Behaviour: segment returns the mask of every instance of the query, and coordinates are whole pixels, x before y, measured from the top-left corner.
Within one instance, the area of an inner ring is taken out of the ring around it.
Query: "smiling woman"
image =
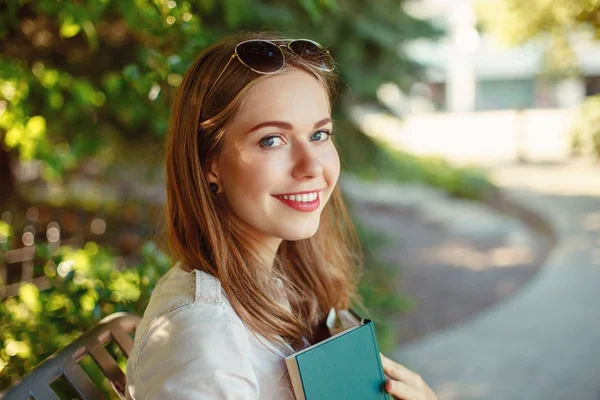
[[[259,252],[267,264],[271,265],[282,241],[293,241],[312,238],[319,227],[321,214],[336,186],[340,171],[339,160],[336,149],[330,137],[332,124],[329,114],[329,99],[321,84],[309,73],[301,69],[288,68],[263,80],[249,90],[236,115],[227,128],[219,154],[213,158],[208,179],[220,185],[222,198],[249,231],[251,237],[264,247]],[[321,206],[310,210],[306,208],[309,193],[316,193]],[[287,203],[280,201],[276,195],[288,195]],[[311,213],[297,213],[298,208]]]
[[[286,39],[266,33],[229,36],[205,51],[187,71],[175,101],[166,147],[167,197],[167,225],[170,251],[178,262],[158,283],[136,333],[134,350],[127,364],[128,398],[149,399],[285,399],[293,397],[284,357],[318,341],[325,317],[331,308],[345,309],[358,300],[356,287],[360,268],[360,247],[337,185],[341,165],[331,136],[335,132],[330,110],[338,82],[328,50],[307,39]],[[396,377],[388,367],[388,376]],[[390,361],[387,366],[399,366]]]

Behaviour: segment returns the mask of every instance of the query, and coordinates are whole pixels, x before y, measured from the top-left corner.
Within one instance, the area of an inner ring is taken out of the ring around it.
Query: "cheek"
[[[222,180],[231,193],[242,194],[248,200],[269,191],[278,178],[277,175],[280,168],[267,157],[262,157],[254,153],[245,153],[241,152],[231,157],[222,165],[221,172]]]
[[[336,148],[332,145],[330,149],[323,155],[322,161],[324,169],[325,178],[330,186],[333,188],[339,177],[341,168],[339,156]]]

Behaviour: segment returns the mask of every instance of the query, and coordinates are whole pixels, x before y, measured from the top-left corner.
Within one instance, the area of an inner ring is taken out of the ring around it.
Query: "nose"
[[[319,155],[314,143],[307,142],[309,143],[295,143],[293,151],[294,153],[294,160],[292,174],[293,177],[298,180],[303,180],[318,177],[323,174],[323,165],[318,155]]]

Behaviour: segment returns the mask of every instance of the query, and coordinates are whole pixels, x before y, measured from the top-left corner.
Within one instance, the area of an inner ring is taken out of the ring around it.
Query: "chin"
[[[282,234],[279,236],[284,240],[291,241],[295,241],[307,239],[315,235],[318,229],[318,224],[314,224],[316,226],[304,227],[301,229],[290,229],[280,233]]]

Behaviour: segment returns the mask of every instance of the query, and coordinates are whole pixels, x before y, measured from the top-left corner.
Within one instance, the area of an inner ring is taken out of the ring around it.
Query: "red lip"
[[[274,197],[279,200],[283,203],[296,210],[303,212],[310,212],[315,210],[319,208],[320,204],[320,195],[318,192],[316,199],[310,202],[298,202],[283,198],[275,196]],[[303,192],[306,193],[313,193],[311,192]],[[297,193],[300,194],[302,193]]]

